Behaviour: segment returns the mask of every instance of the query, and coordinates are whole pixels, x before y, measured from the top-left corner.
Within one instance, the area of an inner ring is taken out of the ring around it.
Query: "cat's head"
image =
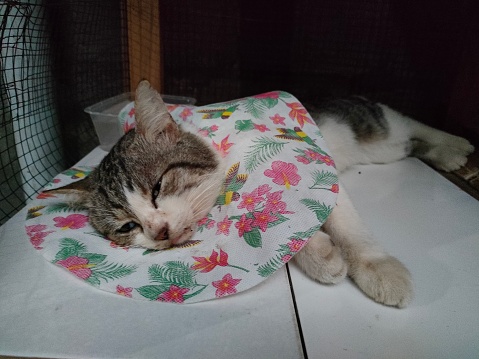
[[[125,134],[89,176],[84,179],[50,192],[65,193],[72,195],[72,199],[81,203],[88,208],[90,221],[93,227],[109,239],[121,245],[138,246],[155,249],[161,249],[182,243],[191,238],[196,229],[196,223],[206,215],[213,206],[221,188],[224,175],[220,157],[201,137],[185,131],[174,122],[160,96],[147,81],[142,81],[137,88],[135,105],[136,128]]]

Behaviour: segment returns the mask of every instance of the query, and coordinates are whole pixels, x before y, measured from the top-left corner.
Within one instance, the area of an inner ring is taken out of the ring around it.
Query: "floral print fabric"
[[[176,122],[192,124],[198,129],[198,134],[206,138],[227,162],[224,185],[215,205],[209,214],[198,223],[198,230],[192,240],[179,247],[161,251],[120,247],[102,237],[88,224],[88,213],[85,209],[73,206],[60,195],[41,193],[29,208],[25,226],[27,235],[33,247],[49,261],[63,268],[76,277],[100,289],[131,298],[176,303],[197,302],[227,296],[248,289],[264,280],[290,260],[322,225],[335,205],[338,183],[333,161],[317,128],[307,111],[295,97],[285,92],[276,91],[232,101],[199,107],[179,105],[167,105]],[[49,184],[48,188],[62,186],[88,175],[91,168],[82,167],[70,169],[60,174]],[[134,102],[120,112],[119,121],[125,133],[134,127]]]

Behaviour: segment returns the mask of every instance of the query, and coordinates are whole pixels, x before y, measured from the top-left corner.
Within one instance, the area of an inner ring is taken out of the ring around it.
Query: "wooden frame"
[[[162,82],[162,68],[160,44],[159,0],[127,0],[127,17],[128,39],[129,72],[130,80],[130,87],[131,91],[135,91],[137,84],[143,79],[147,79],[160,93],[163,89]]]

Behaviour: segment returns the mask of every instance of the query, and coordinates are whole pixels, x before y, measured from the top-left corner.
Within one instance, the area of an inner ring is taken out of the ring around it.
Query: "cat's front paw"
[[[400,261],[391,256],[372,259],[361,259],[356,264],[350,275],[363,292],[377,302],[390,306],[395,306],[401,308],[406,307],[412,299],[413,295],[413,285],[410,273]]]
[[[452,171],[457,170],[462,167],[467,163],[467,155],[471,153],[464,148],[450,147],[442,146],[438,146],[429,152],[429,156],[431,164],[438,169],[448,172]],[[474,148],[472,146],[472,151]]]

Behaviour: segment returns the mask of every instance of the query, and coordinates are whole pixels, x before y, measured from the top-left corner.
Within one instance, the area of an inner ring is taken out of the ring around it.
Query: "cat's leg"
[[[360,218],[343,187],[341,187],[338,196],[337,205],[333,210],[322,228],[330,235],[333,242],[342,249],[342,254],[348,265],[348,274],[363,292],[376,301],[390,306],[405,307],[411,301],[413,294],[413,286],[410,273],[401,262],[387,253],[373,240],[372,236],[362,223]]]
[[[313,279],[325,284],[334,284],[339,282],[344,279],[347,273],[347,265],[341,254],[341,249],[332,243],[329,235],[321,231],[318,231],[313,235],[304,248],[294,256],[294,260],[305,273]]]
[[[366,141],[362,141],[358,140],[356,135],[351,127],[344,123],[339,123],[332,118],[322,117],[319,122],[318,126],[326,141],[336,165],[336,169],[341,172],[354,165],[358,164],[387,163],[393,162],[407,157],[410,153],[411,148],[410,133],[407,127],[400,125],[388,126],[388,133],[384,135],[373,136]]]
[[[474,151],[474,147],[464,138],[452,135],[425,125],[399,113],[384,105],[380,105],[391,128],[401,128],[408,131],[410,135],[412,155],[421,159],[438,169],[446,171],[456,170],[465,165],[467,161],[467,156]],[[391,137],[395,133],[391,130]]]

